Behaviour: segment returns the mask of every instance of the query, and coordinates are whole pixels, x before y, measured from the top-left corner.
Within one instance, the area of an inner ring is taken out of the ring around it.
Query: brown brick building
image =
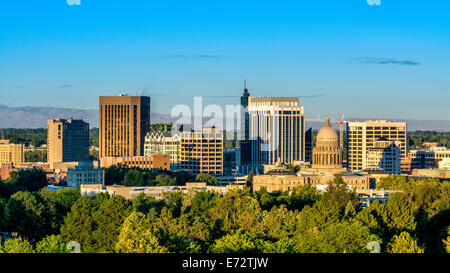
[[[170,155],[158,154],[152,154],[154,155],[146,156],[120,157],[104,157],[100,159],[100,166],[103,168],[108,168],[114,165],[121,165],[125,167],[136,167],[144,169],[153,169],[170,170]]]
[[[150,97],[142,96],[132,96],[122,95],[118,96],[99,96],[99,158],[108,157],[139,156],[144,155],[144,146],[145,136],[150,128]]]

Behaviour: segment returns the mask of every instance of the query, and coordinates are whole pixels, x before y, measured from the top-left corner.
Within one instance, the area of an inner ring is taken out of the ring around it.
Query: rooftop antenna
[[[248,97],[249,95],[248,88],[247,90],[246,83],[246,79],[244,79],[244,91],[243,95],[244,97]]]

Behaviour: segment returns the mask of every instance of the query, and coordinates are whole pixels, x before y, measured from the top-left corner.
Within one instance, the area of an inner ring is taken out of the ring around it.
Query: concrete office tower
[[[195,131],[185,132],[187,131],[181,133],[180,155],[180,161],[181,169],[190,172],[195,175],[202,173],[214,175],[223,175],[223,134],[219,129],[213,128],[203,128],[202,132],[193,132]]]
[[[117,96],[99,96],[99,157],[141,156],[144,155],[144,144],[145,136],[150,128],[150,97],[142,96],[136,96],[121,95]]]
[[[59,162],[68,162],[89,160],[89,124],[80,119],[53,119],[47,121],[48,128],[47,145],[47,161],[52,169],[54,163]]]
[[[299,99],[295,97],[249,97],[248,102],[248,108],[250,120],[249,136],[252,146],[252,165],[261,168],[263,164],[273,165],[277,162],[286,163],[292,163],[295,161],[305,161],[305,119],[303,107],[299,105]]]
[[[22,144],[11,144],[9,140],[0,140],[0,162],[8,163],[12,163],[14,165],[24,163],[25,161],[24,145]]]
[[[348,122],[346,126],[347,136],[346,146],[348,167],[351,170],[363,170],[366,165],[364,162],[367,158],[368,149],[375,147],[375,142],[379,139],[383,137],[390,141],[398,141],[401,152],[401,158],[403,161],[406,157],[407,149],[406,142],[407,126],[406,122],[398,122],[383,120],[366,120],[368,121]]]

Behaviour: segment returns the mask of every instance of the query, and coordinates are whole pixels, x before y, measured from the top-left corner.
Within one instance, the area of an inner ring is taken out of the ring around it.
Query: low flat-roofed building
[[[98,168],[94,167],[93,161],[81,161],[73,168],[69,168],[67,172],[67,184],[69,187],[78,188],[83,184],[104,184],[104,172],[102,168]]]
[[[143,194],[149,197],[153,197],[157,200],[164,199],[164,193],[174,191],[181,191],[189,194],[198,191],[203,191],[201,190],[209,191],[221,194],[226,194],[229,190],[238,189],[243,189],[244,186],[239,185],[217,186],[209,186],[204,182],[189,182],[184,186],[153,186],[131,187],[120,185],[105,186],[101,184],[84,184],[80,185],[81,195],[85,195],[94,196],[101,193],[107,193],[112,196],[117,195],[121,196],[127,199],[131,199],[141,194]]]
[[[105,157],[100,159],[100,166],[103,168],[108,168],[115,165],[119,165],[130,168],[135,167],[152,170],[153,169],[170,170],[170,156],[166,154],[152,154],[154,155],[144,156],[120,157]]]
[[[450,170],[440,169],[413,169],[411,173],[412,176],[425,177],[442,178],[446,179],[450,178]]]
[[[246,184],[248,175],[244,175],[246,176],[218,176],[216,177],[220,186],[233,185],[244,185]]]

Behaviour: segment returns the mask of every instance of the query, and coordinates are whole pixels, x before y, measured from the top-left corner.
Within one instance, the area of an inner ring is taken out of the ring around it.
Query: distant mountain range
[[[91,128],[98,127],[99,121],[98,110],[90,110],[63,108],[47,107],[9,107],[0,105],[0,128],[46,128],[47,126],[46,122],[48,119],[61,118],[80,118],[89,123]],[[400,121],[406,121],[409,131],[421,130],[450,131],[450,120],[419,120],[409,119],[405,120],[397,119]],[[172,122],[178,119],[172,117],[168,114],[151,113],[151,123],[166,122]],[[325,121],[311,120],[307,120],[306,128],[320,129],[323,125]],[[357,120],[365,120],[362,118],[351,118],[346,120],[350,121]],[[338,128],[337,122],[334,122],[335,127]]]

